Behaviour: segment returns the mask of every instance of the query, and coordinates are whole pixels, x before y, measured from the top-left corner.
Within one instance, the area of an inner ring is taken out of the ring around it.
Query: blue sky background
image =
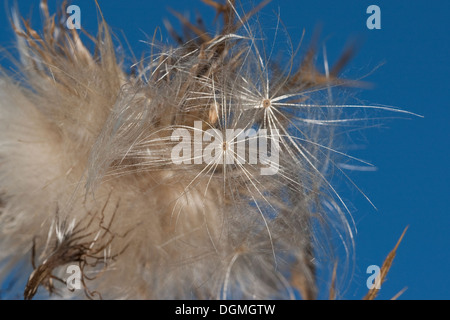
[[[357,91],[357,97],[367,103],[390,105],[423,115],[425,117],[385,121],[381,127],[364,130],[353,136],[349,150],[352,155],[375,164],[378,170],[373,172],[355,172],[350,175],[379,209],[375,211],[357,191],[344,184],[338,188],[351,205],[357,229],[355,254],[356,264],[353,278],[348,280],[343,299],[360,299],[366,292],[366,268],[371,264],[381,265],[388,252],[393,248],[404,228],[410,225],[379,297],[387,300],[404,288],[409,287],[400,299],[450,299],[450,252],[449,183],[450,179],[449,160],[450,109],[449,104],[450,80],[450,18],[450,2],[442,0],[431,1],[333,0],[274,0],[262,11],[261,20],[263,28],[270,35],[276,19],[274,13],[278,12],[290,36],[297,42],[305,28],[307,44],[317,26],[321,26],[321,39],[325,42],[330,63],[336,60],[350,38],[360,39],[359,52],[347,67],[345,76],[356,78],[366,75],[379,65],[384,64],[364,79],[372,84],[371,88]],[[169,18],[176,28],[180,26],[166,8],[171,7],[194,18],[194,11],[202,12],[211,21],[215,12],[199,1],[167,0],[163,1],[131,0],[99,0],[104,17],[117,35],[122,39],[122,30],[136,55],[140,56],[149,47],[140,42],[153,34],[155,27],[160,26],[163,34],[167,35],[162,23],[163,18]],[[93,0],[71,1],[81,7],[82,27],[91,32],[96,31],[97,13]],[[6,11],[3,5],[0,9],[0,45],[7,48],[13,46],[13,38]],[[368,30],[366,8],[373,3],[381,8],[381,30]],[[25,16],[33,12],[33,21],[39,26],[38,1],[20,0],[19,9]],[[51,8],[55,9],[55,1],[49,0]],[[1,66],[9,67],[5,60],[0,61]]]

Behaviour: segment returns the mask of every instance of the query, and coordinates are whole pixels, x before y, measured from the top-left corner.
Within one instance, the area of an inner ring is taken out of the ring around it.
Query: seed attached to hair
[[[264,99],[262,103],[262,104],[264,108],[268,108],[271,107],[271,101],[268,99]]]

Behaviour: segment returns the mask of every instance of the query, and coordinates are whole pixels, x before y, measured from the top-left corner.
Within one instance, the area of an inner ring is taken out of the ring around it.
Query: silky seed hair
[[[127,68],[122,57],[117,57],[110,30],[100,10],[98,35],[85,37],[96,47],[91,52],[81,38],[81,31],[67,29],[64,23],[65,2],[59,15],[50,15],[46,1],[42,0],[43,30],[37,31],[13,9],[12,22],[17,39],[19,79],[3,71],[0,81],[0,280],[13,279],[23,289],[23,298],[46,297],[123,299],[273,299],[318,298],[317,268],[324,266],[331,270],[336,262],[333,252],[334,237],[340,238],[350,258],[353,245],[353,226],[349,209],[329,177],[338,173],[347,178],[337,161],[350,161],[371,165],[337,148],[336,135],[347,128],[367,121],[369,116],[355,117],[355,111],[409,113],[392,107],[336,104],[330,93],[359,83],[338,77],[352,50],[345,52],[334,68],[321,73],[315,63],[316,49],[315,44],[301,57],[299,46],[286,41],[291,57],[288,61],[274,59],[277,50],[266,40],[257,14],[269,1],[264,1],[247,12],[235,1],[202,0],[217,11],[217,32],[209,32],[200,18],[195,24],[173,10],[183,26],[184,36],[180,36],[167,19],[164,24],[177,43],[171,47],[157,42],[154,37],[148,41],[151,54]],[[67,268],[71,265],[80,266],[82,290],[67,290]],[[259,154],[256,162],[249,162],[261,140],[266,142],[266,157]],[[203,162],[205,150],[213,151],[215,161]],[[240,154],[237,150],[239,133],[246,147]],[[218,148],[208,149],[212,140],[220,143]],[[236,136],[226,135],[229,129],[235,129]],[[174,155],[183,157],[175,164]],[[277,31],[282,26],[278,18]]]

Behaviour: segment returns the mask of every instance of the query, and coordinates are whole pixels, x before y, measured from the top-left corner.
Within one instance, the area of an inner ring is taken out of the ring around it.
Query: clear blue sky
[[[357,191],[344,184],[339,186],[352,209],[357,228],[356,243],[356,270],[343,297],[347,299],[360,299],[366,292],[366,268],[374,263],[380,265],[408,224],[409,229],[399,249],[397,257],[379,296],[387,300],[405,287],[409,287],[401,299],[450,299],[450,249],[449,173],[450,93],[450,21],[448,17],[450,2],[442,0],[431,1],[333,0],[275,0],[263,10],[261,21],[268,34],[276,21],[274,12],[278,12],[291,37],[297,42],[304,28],[308,41],[317,26],[321,26],[321,35],[326,44],[329,61],[335,61],[349,38],[359,38],[361,44],[358,54],[349,64],[345,76],[362,77],[379,65],[384,64],[364,79],[374,85],[370,89],[359,91],[356,96],[365,102],[395,106],[425,116],[408,120],[385,121],[383,127],[366,129],[352,136],[351,154],[375,164],[378,170],[373,172],[357,172],[350,175],[379,209],[375,211]],[[155,27],[160,26],[164,35],[163,17],[176,21],[166,9],[172,7],[183,13],[199,11],[211,19],[215,13],[199,1],[166,0],[162,1],[132,0],[99,0],[105,19],[122,40],[121,31],[125,33],[129,43],[138,56],[149,47],[139,41],[153,34]],[[96,30],[97,12],[92,0],[71,1],[81,7],[82,27],[92,32]],[[13,36],[3,5],[0,9],[0,46],[7,47],[13,45]],[[366,26],[367,7],[374,4],[381,8],[381,30],[368,30]],[[39,22],[37,1],[21,0],[19,6],[21,12],[26,15],[33,9],[33,22]],[[54,1],[49,0],[51,8],[55,8]],[[8,67],[3,59],[1,65]]]

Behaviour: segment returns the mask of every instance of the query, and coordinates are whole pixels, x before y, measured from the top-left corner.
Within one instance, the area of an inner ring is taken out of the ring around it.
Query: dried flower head
[[[372,109],[400,112],[404,111],[381,106],[336,105],[329,91],[357,83],[339,78],[338,73],[353,51],[346,52],[331,71],[320,72],[314,63],[315,46],[297,64],[298,50],[291,44],[292,58],[285,64],[273,60],[260,30],[253,27],[252,18],[268,1],[243,14],[233,0],[222,2],[203,0],[223,18],[216,33],[209,33],[200,19],[195,25],[174,11],[186,30],[179,36],[166,20],[166,27],[179,44],[170,48],[150,41],[152,54],[133,65],[130,73],[116,56],[109,29],[102,17],[97,36],[90,38],[96,46],[93,53],[86,48],[77,31],[68,29],[48,12],[47,2],[43,0],[41,6],[45,21],[42,32],[38,32],[15,12],[13,16],[23,79],[16,81],[4,74],[0,80],[0,190],[1,204],[0,227],[0,279],[5,279],[12,269],[36,252],[40,252],[40,264],[26,277],[25,298],[32,298],[40,285],[54,292],[53,280],[62,278],[63,267],[69,264],[80,265],[86,297],[121,298],[171,299],[250,298],[295,298],[298,291],[305,300],[317,297],[316,273],[317,253],[332,240],[318,237],[334,229],[351,248],[353,240],[348,209],[329,179],[330,173],[342,171],[335,163],[337,155],[353,161],[361,161],[336,149],[334,137],[340,126],[368,119],[350,117],[346,111]],[[97,274],[93,279],[88,274],[88,268]],[[333,266],[332,257],[326,263]]]

